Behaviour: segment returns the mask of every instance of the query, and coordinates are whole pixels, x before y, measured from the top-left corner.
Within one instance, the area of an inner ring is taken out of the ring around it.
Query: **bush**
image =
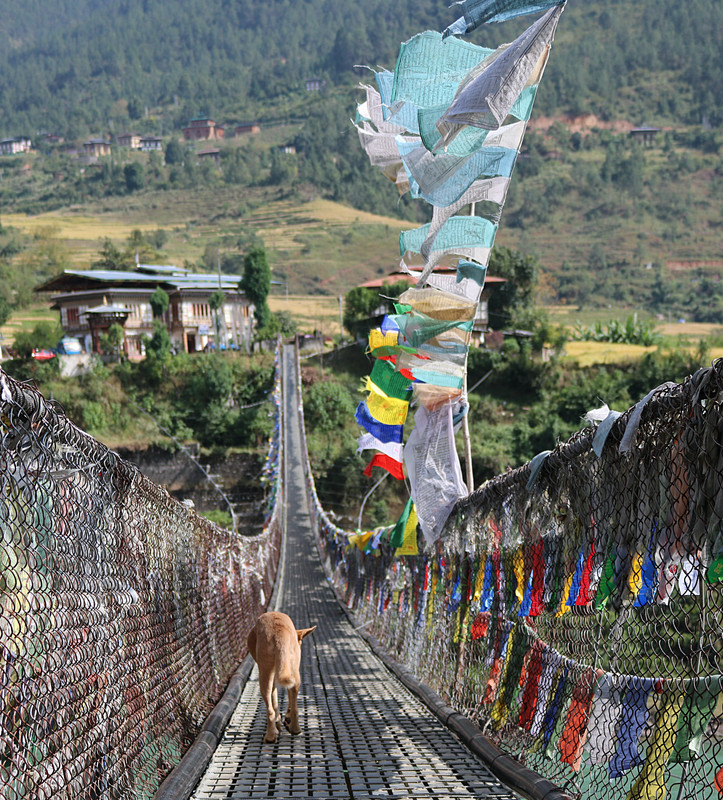
[[[336,381],[318,381],[309,388],[304,399],[304,405],[305,417],[313,430],[327,433],[337,429],[342,429],[353,416],[355,411],[355,405],[346,388]]]
[[[95,401],[86,401],[82,407],[82,426],[84,430],[93,433],[97,433],[103,431],[107,426],[107,420],[106,413],[102,404]]]
[[[46,349],[53,350],[64,335],[63,330],[58,322],[40,322],[31,331],[23,330],[16,334],[14,341],[14,348],[22,358],[30,358],[33,349]]]

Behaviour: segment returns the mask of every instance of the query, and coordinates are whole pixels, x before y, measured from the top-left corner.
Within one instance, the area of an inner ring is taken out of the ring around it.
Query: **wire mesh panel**
[[[247,537],[220,528],[177,501],[134,467],[72,425],[60,410],[34,390],[0,374],[0,799],[151,798],[166,773],[177,764],[245,653],[246,635],[271,592],[277,563],[281,527],[275,505],[262,535]],[[277,465],[281,446],[276,434],[270,448],[270,460]],[[273,496],[281,494],[277,479]]]
[[[723,702],[721,672],[723,646],[723,361],[678,385],[664,384],[623,415],[611,417],[522,467],[490,481],[456,506],[439,544],[418,556],[396,557],[385,536],[357,537],[364,549],[350,545],[348,535],[333,526],[315,500],[321,547],[329,573],[346,602],[388,649],[508,752],[576,797],[660,800],[664,797],[709,800],[723,796]]]

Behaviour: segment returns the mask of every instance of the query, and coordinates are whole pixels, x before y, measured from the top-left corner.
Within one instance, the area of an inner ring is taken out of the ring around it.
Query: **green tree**
[[[130,194],[143,188],[145,184],[145,177],[143,165],[138,162],[134,162],[125,165],[123,170],[126,188]]]
[[[218,354],[211,354],[198,360],[193,372],[189,375],[182,393],[182,400],[185,411],[185,421],[202,443],[207,446],[223,443],[234,422],[234,416],[231,412],[232,397],[234,384],[232,370],[228,362]]]
[[[139,229],[132,230],[127,239],[126,251],[133,260],[137,260],[141,263],[152,263],[157,255],[153,246],[149,242],[143,232]]]
[[[354,287],[345,295],[343,313],[343,326],[353,335],[355,335],[359,321],[368,319],[376,308],[380,305],[379,292],[367,287]]]
[[[366,287],[355,287],[348,292],[344,298],[343,325],[353,336],[369,328],[369,320],[377,309],[390,306],[394,299],[398,298],[411,285],[406,281],[399,281],[383,286],[383,299],[380,290]]]
[[[153,319],[153,333],[151,337],[144,336],[143,340],[146,352],[146,356],[142,363],[141,374],[150,387],[158,387],[166,380],[168,369],[171,359],[171,338],[165,325],[160,319]]]
[[[146,336],[145,343],[147,354],[152,354],[161,360],[170,354],[171,344],[170,335],[164,323],[158,319],[154,319],[153,324],[153,334],[150,338]]]
[[[123,327],[117,323],[110,324],[107,334],[100,335],[100,347],[102,353],[115,356],[120,359],[122,345],[125,339],[125,335]]]
[[[158,286],[149,299],[154,319],[162,319],[168,308],[170,300],[168,295],[163,288]]]
[[[330,380],[328,381],[318,381],[310,387],[304,398],[304,414],[310,425],[315,431],[330,432],[343,428],[349,420],[353,418],[355,408],[355,404],[348,391],[342,384]]]
[[[495,288],[491,295],[488,305],[491,327],[498,330],[510,324],[513,317],[521,311],[534,305],[534,296],[539,270],[539,262],[534,256],[502,246],[493,248],[489,263],[488,274],[505,279],[505,283]]]
[[[119,249],[112,241],[109,237],[105,237],[102,242],[99,258],[90,265],[95,269],[124,271],[133,269],[134,259],[130,252]]]
[[[184,160],[184,148],[178,139],[174,137],[167,143],[164,154],[166,165],[181,165]]]
[[[244,259],[244,271],[240,286],[255,307],[255,316],[258,330],[264,329],[270,321],[270,312],[267,301],[270,288],[271,273],[265,249],[261,247],[255,246],[247,253]]]
[[[12,309],[11,307],[4,297],[0,296],[0,326],[4,325],[7,321],[12,313]]]
[[[216,338],[217,346],[221,346],[221,334],[220,330],[221,326],[221,318],[219,313],[222,308],[225,301],[225,295],[221,289],[216,289],[209,297],[209,306],[214,314],[216,333]]]

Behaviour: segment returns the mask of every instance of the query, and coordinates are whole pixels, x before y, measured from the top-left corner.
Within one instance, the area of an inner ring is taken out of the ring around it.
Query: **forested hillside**
[[[362,96],[357,83],[373,76],[355,64],[393,68],[400,43],[426,28],[443,29],[461,13],[441,0],[370,0],[364,6],[344,0],[183,0],[158,4],[140,0],[31,0],[21,5],[0,0],[0,137],[31,136],[34,152],[0,157],[0,212],[34,215],[59,208],[88,213],[128,213],[169,230],[173,226],[203,227],[204,258],[180,227],[152,257],[207,267],[219,254],[234,258],[264,233],[269,219],[283,218],[310,199],[321,197],[379,215],[426,222],[431,212],[428,204],[404,197],[369,163],[350,120]],[[623,304],[700,321],[717,320],[723,312],[722,252],[720,247],[723,126],[723,4],[718,0],[569,0],[540,89],[503,214],[497,243],[537,256],[544,272],[540,300],[581,305]],[[383,267],[378,256],[358,256],[365,248],[363,234],[352,227],[335,238],[304,234],[284,243],[264,242],[294,291],[322,291],[320,261],[343,261],[346,282],[367,280],[397,266],[393,244]],[[32,296],[32,287],[69,265],[50,232],[31,240],[0,220],[0,301],[21,308]],[[202,114],[210,114],[229,131],[213,160],[198,155],[209,142],[183,143],[181,127]],[[469,38],[491,47],[514,38],[530,20],[483,26]],[[143,153],[116,146],[116,136],[129,131],[162,137],[163,151]],[[113,142],[113,153],[87,165],[72,149],[93,135]],[[644,148],[629,135],[632,127],[645,123],[660,129],[652,145]],[[234,122],[259,121],[259,134],[231,137]],[[326,82],[321,92],[306,92],[304,83],[311,76]],[[42,131],[65,137],[65,145],[44,141]],[[102,254],[84,255],[88,267]],[[340,279],[335,293],[352,288]]]
[[[139,0],[82,0],[50,3],[33,0],[24,4],[2,0],[0,35],[0,136],[35,135],[40,129],[69,137],[144,125],[166,133],[197,114],[212,114],[227,122],[300,113],[297,101],[307,78],[320,76],[330,87],[358,80],[352,68],[357,64],[392,67],[400,42],[427,28],[441,30],[460,13],[440,0],[370,0],[363,4],[347,0],[168,0],[162,4]],[[593,113],[604,119],[621,116],[638,123],[698,123],[704,118],[715,125],[723,121],[723,3],[711,0],[570,0],[537,106],[538,114]],[[524,23],[486,26],[470,38],[486,45],[512,39]]]

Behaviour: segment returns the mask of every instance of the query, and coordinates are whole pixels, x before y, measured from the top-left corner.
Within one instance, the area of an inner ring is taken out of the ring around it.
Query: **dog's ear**
[[[308,635],[312,633],[316,628],[318,626],[314,626],[306,629],[301,629],[296,631],[299,643]]]

